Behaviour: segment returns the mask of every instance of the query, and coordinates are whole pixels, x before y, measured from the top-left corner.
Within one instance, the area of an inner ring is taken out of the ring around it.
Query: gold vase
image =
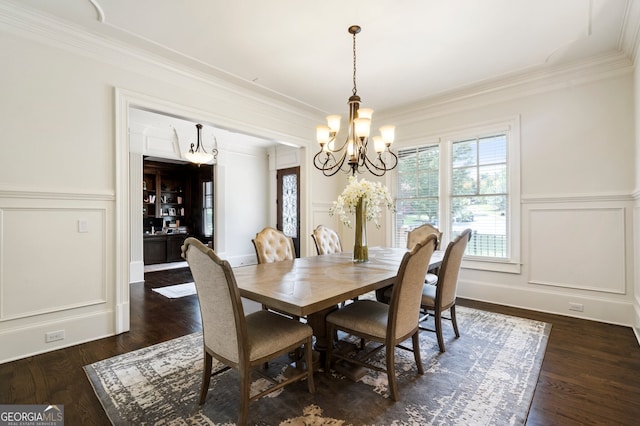
[[[366,203],[361,199],[357,202],[355,217],[356,221],[355,228],[355,239],[353,255],[353,262],[356,263],[368,262],[368,250],[366,234]]]

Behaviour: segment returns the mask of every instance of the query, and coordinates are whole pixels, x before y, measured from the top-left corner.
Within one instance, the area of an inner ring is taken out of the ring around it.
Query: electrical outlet
[[[64,340],[65,336],[65,331],[64,329],[62,330],[54,331],[46,333],[45,336],[45,343],[48,343],[61,340]]]
[[[569,305],[569,310],[573,311],[582,312],[584,311],[584,306],[583,304],[570,302]]]

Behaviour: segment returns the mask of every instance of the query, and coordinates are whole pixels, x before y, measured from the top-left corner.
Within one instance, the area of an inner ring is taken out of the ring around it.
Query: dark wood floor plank
[[[527,425],[635,425],[640,417],[640,349],[631,328],[468,300],[459,300],[460,305],[552,323],[552,328],[544,360],[527,421]],[[151,291],[151,288],[193,281],[188,268],[144,274],[146,283],[132,285],[130,290],[131,320],[131,332],[0,365],[0,404],[20,403],[33,404],[55,403],[64,405],[66,425],[106,425],[110,424],[83,370],[84,365],[201,330],[201,322],[196,295],[171,300]]]

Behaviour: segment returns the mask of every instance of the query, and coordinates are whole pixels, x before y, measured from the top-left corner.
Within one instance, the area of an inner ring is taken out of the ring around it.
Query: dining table
[[[403,257],[407,248],[369,247],[369,261],[361,263],[353,263],[351,252],[346,252],[305,257],[271,263],[233,267],[233,271],[241,296],[282,312],[299,317],[306,317],[308,324],[312,327],[315,338],[315,349],[323,356],[332,339],[326,333],[325,317],[337,308],[339,304],[393,284]],[[431,257],[429,268],[431,270],[441,265],[444,251],[435,251]]]

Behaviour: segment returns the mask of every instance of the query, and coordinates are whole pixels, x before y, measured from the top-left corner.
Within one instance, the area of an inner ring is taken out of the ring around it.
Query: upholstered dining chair
[[[313,231],[311,235],[314,241],[318,255],[341,253],[342,249],[340,238],[336,231],[323,225],[318,225]],[[343,301],[339,306],[343,306],[347,303]],[[358,299],[357,297],[351,299],[354,301]],[[334,337],[337,341],[337,333]]]
[[[436,250],[439,250],[441,245],[442,233],[438,228],[431,224],[426,223],[419,226],[408,232],[407,237],[407,249],[411,249],[418,242],[424,239],[427,235],[432,234],[436,234],[438,239],[437,241]],[[425,283],[433,285],[436,285],[438,281],[438,275],[435,273],[427,272],[425,279]]]
[[[390,396],[393,400],[398,401],[398,394],[395,371],[395,346],[413,351],[415,360],[419,374],[424,374],[419,347],[419,327],[420,297],[427,267],[436,244],[436,235],[428,235],[426,239],[416,244],[413,249],[405,254],[398,269],[397,280],[393,287],[390,303],[388,304],[372,300],[359,300],[333,312],[326,317],[329,336],[338,330],[360,337],[379,345],[369,350],[364,348],[362,355],[354,359],[334,351],[331,344],[328,349],[325,362],[325,371],[329,373],[333,357],[378,371],[386,371],[388,379]],[[367,362],[370,357],[386,346],[386,369]],[[413,349],[406,348],[399,344],[411,336]]]
[[[254,246],[257,258],[258,264],[270,263],[288,260],[292,260],[296,257],[294,244],[292,238],[287,236],[283,232],[271,227],[266,227],[258,232],[252,242]],[[272,309],[263,304],[262,309]],[[291,315],[276,311],[287,316]],[[295,319],[299,319],[299,317],[291,316]]]
[[[433,311],[434,314],[435,330],[433,330],[421,327],[422,330],[435,331],[436,333],[439,346],[441,352],[445,352],[445,348],[442,330],[442,313],[448,309],[450,312],[450,317],[456,337],[460,337],[455,312],[456,297],[459,273],[464,252],[472,233],[472,229],[465,229],[459,236],[449,243],[445,251],[442,263],[439,269],[438,280],[438,286],[424,284],[422,294],[421,309],[426,312]],[[427,318],[427,316],[422,316],[421,321]]]
[[[314,241],[318,255],[338,253],[342,253],[342,248],[340,238],[336,231],[323,225],[318,225],[313,231],[312,235],[311,235]]]
[[[407,233],[407,241],[406,246],[409,251],[416,245],[416,243],[421,241],[429,235],[433,234],[437,236],[436,250],[439,250],[442,237],[442,232],[437,228],[431,224],[425,223],[413,229]],[[376,290],[376,300],[386,303],[389,302],[392,289],[392,285]],[[431,285],[437,285],[438,277],[436,273],[427,271],[425,275],[425,283]]]
[[[299,369],[285,381],[278,382],[263,372],[257,371],[274,384],[266,390],[250,396],[251,380],[251,373],[266,362],[301,346],[305,345],[307,361],[312,359],[312,328],[307,325],[268,311],[258,311],[245,316],[239,290],[230,264],[225,260],[221,260],[212,249],[208,248],[197,239],[191,237],[186,239],[182,248],[182,255],[188,263],[195,282],[202,320],[204,348],[204,365],[199,403],[203,404],[206,399],[212,374],[212,362],[214,358],[226,366],[213,374],[214,375],[233,367],[238,370],[240,379],[240,395],[238,424],[243,425],[247,423],[249,402],[263,396],[295,381],[306,378],[309,392],[315,392],[315,386],[310,362],[303,371]]]
[[[272,227],[266,227],[258,232],[252,242],[254,246],[257,258],[259,264],[269,263],[286,260],[291,260],[296,257],[293,239],[287,236],[282,232]]]

